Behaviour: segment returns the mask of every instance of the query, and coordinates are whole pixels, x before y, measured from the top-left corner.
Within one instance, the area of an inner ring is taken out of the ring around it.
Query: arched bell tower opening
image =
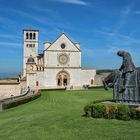
[[[61,87],[65,86],[69,86],[70,84],[70,76],[68,72],[64,71],[60,71],[57,75],[56,77],[57,85],[57,86]]]

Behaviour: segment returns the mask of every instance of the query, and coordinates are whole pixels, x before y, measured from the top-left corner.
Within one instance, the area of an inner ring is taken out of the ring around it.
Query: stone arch
[[[63,70],[59,72],[56,76],[57,86],[69,86],[70,84],[70,74],[66,71]]]

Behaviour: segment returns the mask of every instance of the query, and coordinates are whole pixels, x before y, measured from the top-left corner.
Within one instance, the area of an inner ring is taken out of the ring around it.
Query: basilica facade
[[[23,77],[26,77],[27,85],[28,86],[32,88],[53,88],[68,87],[66,88],[73,87],[83,87],[83,85],[95,86],[95,80],[96,70],[94,69],[82,69],[81,64],[81,53],[80,44],[78,43],[73,42],[65,33],[62,33],[53,43],[49,42],[44,42],[44,49],[41,55],[38,52],[38,41],[39,31],[37,30],[29,29],[25,29],[24,31],[23,29],[24,37],[24,51],[23,72]]]

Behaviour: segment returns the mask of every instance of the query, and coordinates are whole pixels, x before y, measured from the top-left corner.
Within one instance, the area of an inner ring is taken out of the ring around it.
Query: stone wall
[[[0,100],[3,99],[11,97],[11,96],[15,96],[20,95],[21,89],[20,84],[3,84],[1,85],[0,83]]]
[[[56,68],[54,69],[45,69],[44,72],[38,72],[35,74],[27,74],[27,85],[32,88],[58,88],[57,81],[57,77],[58,73],[61,73],[59,72],[64,71],[69,74],[70,78],[70,81],[69,86],[80,87],[84,86],[82,85],[87,85],[94,86],[95,84],[95,80],[96,70],[94,69],[83,69],[83,70],[79,68],[80,69],[74,69],[66,68],[64,69]],[[38,87],[37,85],[38,83]]]
[[[65,67],[76,67],[74,68],[78,67],[77,68],[81,67],[81,52],[77,51],[73,52],[75,51],[71,52],[69,51],[61,52],[61,51],[59,52],[55,51],[57,52],[53,51],[48,51],[46,52],[45,53],[45,67],[54,67],[56,68],[63,67],[67,68]],[[65,65],[61,65],[58,59],[59,55],[60,55],[63,54],[67,55],[68,59],[69,57],[67,64]],[[52,58],[54,59],[51,59]]]
[[[110,72],[106,73],[108,72],[104,73],[101,73],[96,75],[95,78],[95,84],[98,86],[103,86],[103,83],[102,82],[104,79],[105,78],[110,74]]]

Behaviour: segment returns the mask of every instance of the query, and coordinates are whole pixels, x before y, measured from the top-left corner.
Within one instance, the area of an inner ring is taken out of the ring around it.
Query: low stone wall
[[[23,90],[22,94],[20,96],[16,96],[12,98],[5,99],[0,101],[0,112],[6,109],[7,109],[18,106],[22,104],[24,104],[34,100],[41,96],[41,92],[37,90],[30,90],[30,88],[26,88],[28,89]]]
[[[15,96],[20,95],[21,91],[21,87],[20,84],[0,84],[0,100],[5,99],[3,98],[8,98],[12,96]]]
[[[104,78],[105,78],[111,73],[106,73],[108,72],[104,73],[96,74],[95,79],[95,84],[98,86],[103,86],[102,80],[103,82]]]

